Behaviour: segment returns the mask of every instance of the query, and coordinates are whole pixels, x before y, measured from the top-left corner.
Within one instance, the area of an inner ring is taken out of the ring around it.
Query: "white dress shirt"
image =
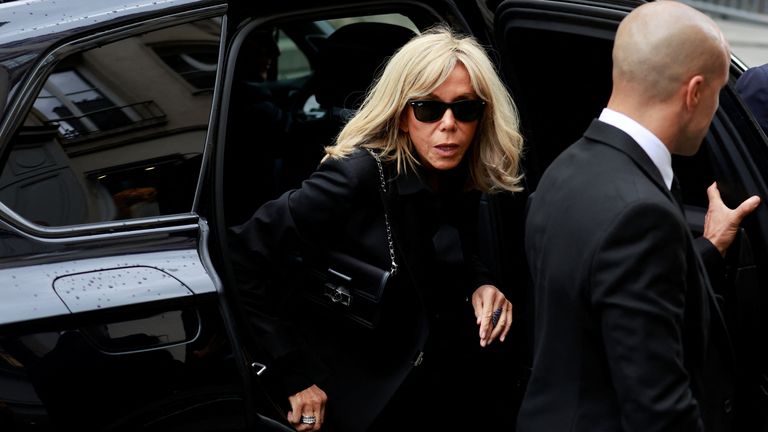
[[[672,163],[671,154],[668,149],[659,138],[655,136],[652,132],[631,118],[621,113],[615,111],[608,108],[604,108],[598,120],[611,125],[623,131],[636,141],[651,160],[660,172],[667,187],[671,188],[673,177]]]

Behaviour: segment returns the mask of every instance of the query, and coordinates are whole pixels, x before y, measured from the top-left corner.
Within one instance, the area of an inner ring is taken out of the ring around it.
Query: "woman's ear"
[[[408,107],[401,112],[399,124],[399,128],[402,132],[407,134],[409,132],[408,111]]]

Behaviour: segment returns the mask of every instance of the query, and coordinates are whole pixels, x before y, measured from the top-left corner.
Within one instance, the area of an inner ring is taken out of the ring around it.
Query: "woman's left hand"
[[[503,343],[511,327],[513,320],[513,306],[499,289],[492,285],[482,285],[476,289],[472,295],[472,303],[479,328],[480,346],[485,347],[497,338]]]

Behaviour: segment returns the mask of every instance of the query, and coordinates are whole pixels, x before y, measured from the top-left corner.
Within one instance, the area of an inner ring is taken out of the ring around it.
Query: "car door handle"
[[[266,369],[267,369],[266,365],[262,364],[258,362],[253,362],[252,361],[251,366],[257,376],[261,376]]]

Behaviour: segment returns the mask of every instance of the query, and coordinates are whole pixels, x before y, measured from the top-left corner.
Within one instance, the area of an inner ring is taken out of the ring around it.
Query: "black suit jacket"
[[[725,329],[704,268],[683,215],[649,157],[631,137],[615,127],[595,120],[581,139],[561,154],[545,172],[529,209],[526,225],[526,249],[535,289],[535,327],[533,371],[518,419],[519,432],[598,431],[681,431],[728,430],[731,399],[730,379],[732,354]],[[718,253],[706,239],[707,254]]]
[[[434,365],[442,360],[440,354],[429,352],[439,334],[457,336],[448,329],[457,324],[476,335],[471,306],[465,299],[480,285],[493,282],[489,273],[476,257],[474,233],[479,193],[463,190],[467,171],[462,167],[440,179],[448,193],[434,193],[421,182],[419,173],[410,171],[395,177],[393,167],[385,165],[388,181],[387,200],[399,268],[394,285],[388,287],[383,299],[382,321],[376,331],[350,326],[343,327],[324,318],[322,310],[298,310],[289,286],[284,283],[287,266],[283,259],[307,243],[347,254],[389,270],[390,260],[382,201],[379,191],[380,176],[375,160],[365,151],[359,149],[348,157],[325,161],[302,186],[261,207],[249,221],[232,229],[232,243],[236,252],[232,258],[236,263],[241,284],[240,295],[256,337],[274,361],[272,375],[279,375],[283,394],[291,395],[313,384],[319,385],[329,395],[327,425],[335,430],[365,430],[404,380],[420,351],[426,351],[424,366]],[[463,314],[469,321],[457,322],[454,318]],[[454,371],[455,359],[445,359]]]

